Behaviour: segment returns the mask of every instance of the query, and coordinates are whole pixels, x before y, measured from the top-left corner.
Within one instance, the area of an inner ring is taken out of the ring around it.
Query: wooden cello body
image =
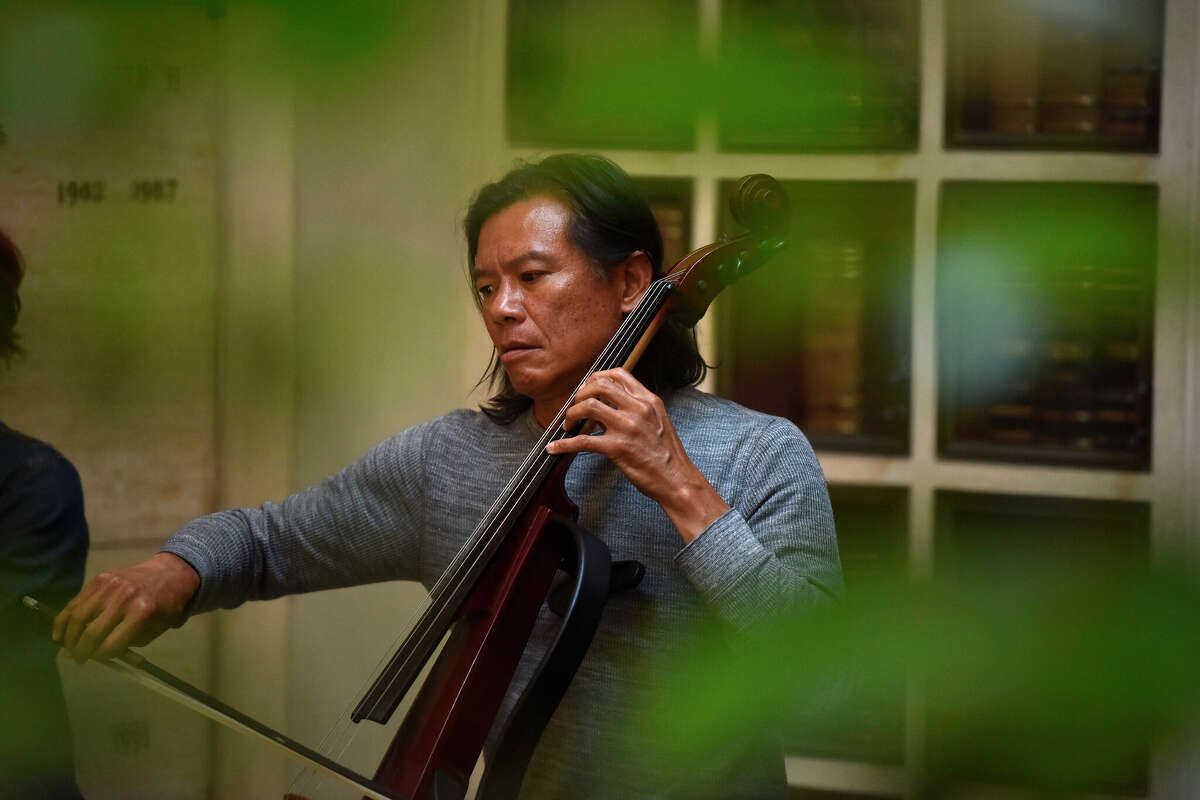
[[[582,659],[609,588],[610,561],[607,548],[595,540],[590,551],[576,546],[569,525],[577,512],[562,486],[568,463],[564,458],[531,501],[469,595],[432,670],[376,772],[374,780],[406,797],[453,798],[462,797],[557,572],[574,554],[576,579],[582,578],[587,607],[577,609],[592,621],[578,656]],[[496,761],[505,766],[489,771],[480,796],[506,793],[500,786],[510,786],[514,795],[524,767],[514,776],[508,768],[514,767],[511,754]],[[552,699],[529,694],[525,703],[555,706],[562,693]],[[540,674],[560,681],[564,668],[544,664]],[[518,748],[521,735],[515,732],[506,749]],[[576,619],[572,623],[586,625],[588,620]],[[577,661],[565,675],[573,674]]]

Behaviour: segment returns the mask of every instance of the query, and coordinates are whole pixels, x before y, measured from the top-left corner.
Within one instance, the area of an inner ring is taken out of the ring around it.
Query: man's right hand
[[[142,645],[154,639],[169,627],[180,623],[187,604],[200,586],[200,577],[186,561],[170,553],[159,553],[143,562],[97,575],[55,618],[52,635],[79,663],[91,658],[102,660],[113,658],[131,645]]]

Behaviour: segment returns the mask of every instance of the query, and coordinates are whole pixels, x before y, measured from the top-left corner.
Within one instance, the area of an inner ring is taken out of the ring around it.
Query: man
[[[82,584],[88,541],[80,480],[71,463],[49,445],[15,431],[0,422],[0,641],[0,770],[0,796],[36,800],[64,800],[80,796],[75,784],[71,733],[55,660],[57,649],[46,639],[44,623],[23,607],[21,599],[26,593],[58,606],[77,592]],[[14,328],[20,308],[19,287],[23,272],[17,248],[0,232],[0,358],[7,362],[19,351]]]
[[[288,593],[397,578],[434,583],[628,313],[661,270],[662,246],[655,220],[623,171],[595,156],[564,155],[521,166],[478,192],[465,221],[470,271],[479,309],[496,350],[492,376],[497,392],[480,412],[461,410],[400,432],[339,473],[281,503],[211,515],[187,524],[149,561],[96,578],[59,616],[54,634],[77,658],[109,657],[131,643],[144,641],[193,613]],[[554,442],[551,453],[580,452],[567,477],[567,491],[580,507],[580,523],[607,543],[615,559],[637,559],[648,572],[638,589],[611,597],[590,651],[545,733],[527,772],[524,797],[696,796],[668,770],[634,766],[649,746],[629,724],[668,677],[648,667],[655,658],[694,644],[704,624],[723,619],[725,636],[763,621],[786,606],[822,601],[840,592],[840,571],[827,492],[812,450],[795,426],[693,390],[705,367],[686,331],[672,322],[659,333],[633,375],[620,369],[595,374],[574,396],[566,424],[586,418],[603,425],[601,434]],[[779,744],[767,742],[712,755],[708,788],[728,797],[780,797],[785,785]],[[557,620],[544,608],[501,715],[508,713],[556,630]]]

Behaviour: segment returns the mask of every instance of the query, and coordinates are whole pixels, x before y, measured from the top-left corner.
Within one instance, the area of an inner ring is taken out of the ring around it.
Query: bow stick
[[[225,726],[264,741],[305,762],[310,766],[375,800],[406,800],[401,796],[374,780],[353,771],[230,706],[155,664],[131,649],[127,649],[113,659],[99,662],[105,666]],[[57,610],[29,596],[24,596],[22,601],[24,605],[51,621],[57,616]]]

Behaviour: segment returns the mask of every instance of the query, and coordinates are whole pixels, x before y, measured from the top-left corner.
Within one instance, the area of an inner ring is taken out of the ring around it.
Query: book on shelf
[[[1101,0],[1077,7],[1010,1],[1005,2],[962,4],[951,7],[948,116],[948,141],[952,144],[1138,149],[1154,151],[1157,147],[1162,41],[1163,3],[1128,0]]]
[[[1029,270],[1016,269],[993,277],[996,294],[1011,296],[1045,311],[1045,318],[1036,326],[1013,326],[997,331],[986,343],[986,355],[968,367],[961,379],[989,387],[981,404],[964,407],[958,426],[958,438],[1006,445],[1046,447],[1077,451],[1139,452],[1148,439],[1148,384],[1144,374],[1146,350],[1146,288],[1137,271],[1083,265],[1039,270],[1040,278],[1031,282]]]
[[[815,433],[858,434],[862,432],[864,368],[863,350],[864,296],[864,247],[862,242],[852,239],[835,240],[809,240],[803,244],[804,281],[806,288],[800,313],[801,320],[803,408],[802,418],[805,428]]]
[[[689,252],[689,238],[688,213],[682,202],[655,198],[649,201],[650,208],[659,226],[663,242],[663,269],[668,270]]]

